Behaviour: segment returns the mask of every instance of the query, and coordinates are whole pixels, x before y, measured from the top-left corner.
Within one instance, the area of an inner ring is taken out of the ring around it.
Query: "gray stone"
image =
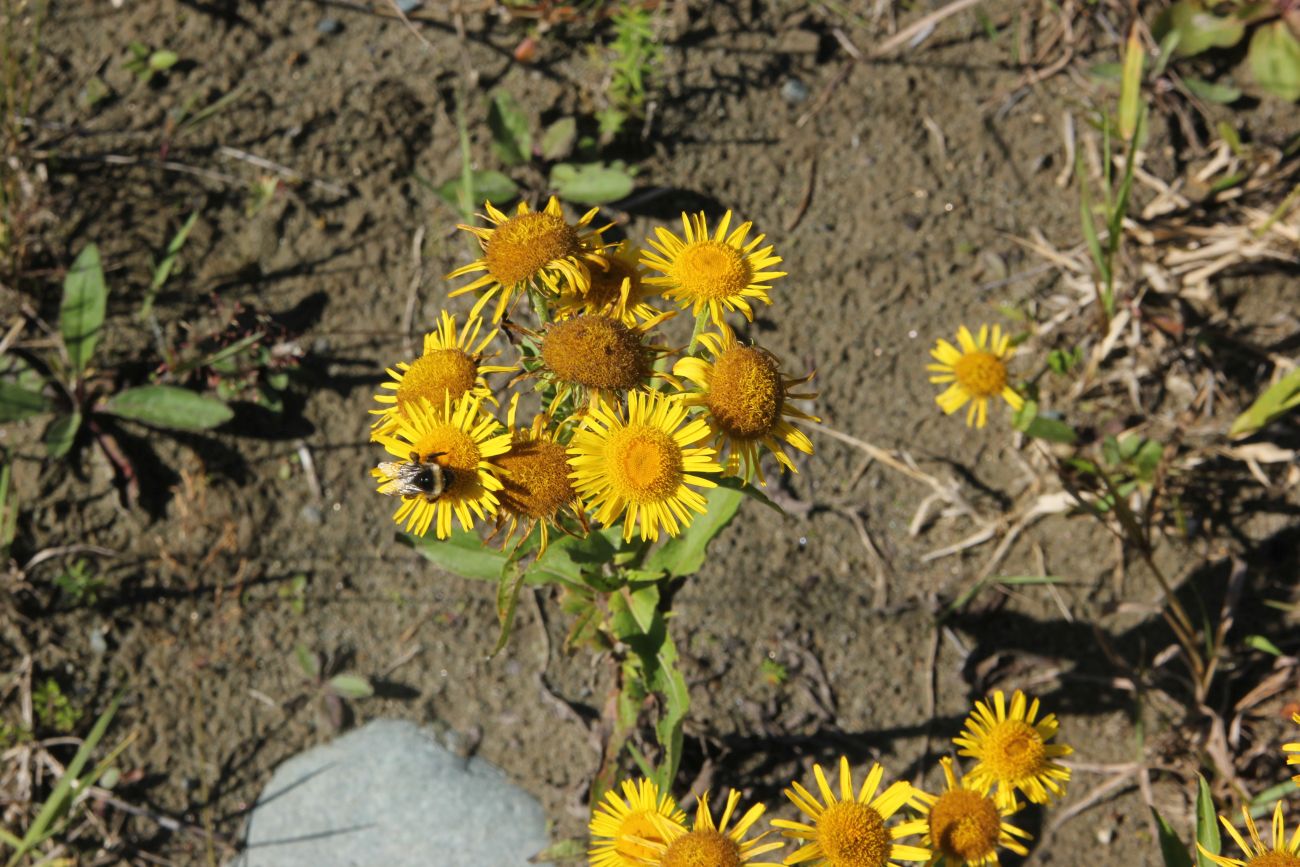
[[[500,867],[528,867],[528,858],[549,846],[545,816],[535,799],[509,782],[501,771],[479,758],[463,759],[445,748],[430,734],[408,721],[376,720],[327,744],[313,748],[286,761],[277,769],[251,814],[246,835],[246,848],[235,862],[238,867]]]

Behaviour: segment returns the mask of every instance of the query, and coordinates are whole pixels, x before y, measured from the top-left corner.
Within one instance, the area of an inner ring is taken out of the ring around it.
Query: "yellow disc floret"
[[[953,364],[953,371],[957,382],[961,385],[975,398],[987,398],[999,396],[1007,384],[1007,370],[1005,364],[991,352],[977,351],[964,355]]]
[[[742,864],[739,844],[715,829],[702,829],[687,833],[669,844],[658,863],[662,867],[738,867]]]
[[[629,425],[611,433],[605,449],[611,483],[628,499],[637,504],[656,502],[669,498],[676,492],[683,479],[682,449],[668,432],[650,425]]]
[[[1035,727],[1020,719],[1007,719],[993,725],[986,735],[983,756],[981,760],[991,774],[1002,779],[1017,780],[1036,775],[1044,769],[1046,758],[1046,750],[1042,737]]]
[[[817,821],[818,841],[824,853],[834,867],[883,867],[888,861],[892,844],[892,839],[883,819],[878,812],[866,804],[851,800],[837,801],[823,812]]]
[[[651,375],[650,350],[642,343],[641,334],[618,320],[606,316],[591,315],[578,317],[554,324],[547,331],[541,344],[541,356],[546,366],[558,379],[590,389],[627,390],[635,388]]]
[[[497,458],[496,463],[501,471],[503,488],[498,494],[501,507],[522,517],[534,519],[549,518],[574,499],[574,491],[569,476],[570,471],[565,446],[547,439],[514,441],[509,452]]]
[[[505,287],[536,278],[550,262],[577,255],[580,251],[579,235],[577,230],[558,215],[542,211],[517,214],[495,228],[488,240],[484,251],[489,274]]]
[[[727,351],[715,361],[705,402],[718,425],[727,436],[750,439],[769,435],[780,420],[784,403],[784,390],[778,364],[769,353],[756,347],[738,346]]]
[[[446,396],[454,402],[474,388],[478,375],[478,367],[474,360],[460,349],[442,349],[432,351],[415,360],[404,374],[396,390],[396,397],[399,405],[424,397],[436,405],[441,404]]]
[[[657,823],[662,821],[675,831],[685,832],[684,824],[686,817],[669,794],[660,792],[651,780],[643,778],[636,782],[627,779],[621,783],[621,796],[614,790],[607,791],[602,802],[594,809],[589,827],[593,844],[589,853],[591,867],[639,867],[659,855],[666,843]]]
[[[1001,816],[997,808],[989,798],[974,791],[959,788],[941,794],[930,809],[929,818],[930,834],[936,847],[945,855],[960,861],[977,861],[995,852],[1002,832]]]
[[[719,300],[740,294],[751,282],[754,271],[739,249],[717,241],[702,241],[683,250],[681,254],[674,262],[669,274],[677,283],[682,296],[694,299]]]

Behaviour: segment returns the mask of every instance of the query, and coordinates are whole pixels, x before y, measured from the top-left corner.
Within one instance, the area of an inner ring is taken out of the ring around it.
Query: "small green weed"
[[[72,733],[82,716],[81,710],[75,707],[67,697],[53,678],[48,678],[33,690],[32,696],[33,708],[38,725],[43,729],[50,730],[66,735]]]
[[[77,559],[67,566],[53,581],[69,603],[74,606],[93,605],[97,603],[105,583],[85,559]]]
[[[606,142],[618,136],[627,121],[643,115],[648,91],[662,62],[662,48],[657,39],[652,15],[642,3],[627,3],[619,8],[611,18],[615,38],[603,51],[608,65],[606,96],[607,104],[597,115],[601,136]]]

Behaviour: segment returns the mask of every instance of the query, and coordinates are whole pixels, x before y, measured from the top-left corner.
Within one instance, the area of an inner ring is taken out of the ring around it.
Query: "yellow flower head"
[[[496,512],[498,501],[494,493],[503,487],[496,476],[497,468],[489,459],[505,453],[510,447],[510,435],[498,433],[500,425],[494,418],[481,412],[479,398],[467,395],[454,404],[447,397],[440,411],[426,398],[420,398],[399,415],[393,432],[373,435],[398,461],[381,464],[370,472],[381,482],[377,491],[403,499],[393,517],[398,524],[405,522],[407,531],[423,536],[435,522],[437,539],[450,536],[453,514],[457,517],[462,528],[468,531],[473,524],[471,512],[480,519]],[[403,480],[411,465],[436,464],[438,482],[423,493],[406,490]]]
[[[807,864],[811,867],[898,867],[894,861],[927,862],[932,856],[930,849],[894,842],[900,838],[924,832],[926,826],[923,820],[906,821],[890,827],[886,823],[913,797],[914,787],[900,780],[878,793],[884,774],[882,766],[874,763],[856,797],[848,757],[841,757],[839,769],[839,799],[835,795],[820,765],[814,764],[814,773],[822,801],[796,781],[784,794],[813,821],[806,823],[775,819],[771,824],[783,829],[785,836],[804,842],[802,846],[786,859],[787,864]]]
[[[1198,840],[1197,845],[1200,854],[1220,867],[1300,867],[1300,828],[1296,829],[1290,840],[1286,841],[1281,799],[1275,807],[1272,819],[1272,847],[1267,849],[1261,840],[1257,827],[1245,805],[1242,810],[1250,840],[1249,845],[1226,818],[1220,816],[1220,821],[1241,850],[1248,857],[1244,860],[1214,854],[1205,849]]]
[[[1288,743],[1283,745],[1282,750],[1287,754],[1286,763],[1289,766],[1300,764],[1300,743]],[[1300,724],[1300,714],[1293,714],[1292,721],[1297,724]],[[1292,777],[1293,782],[1300,786],[1300,773]]]
[[[707,424],[701,419],[688,420],[686,407],[656,392],[630,392],[627,397],[626,416],[617,404],[601,401],[573,437],[569,450],[576,490],[602,524],[608,527],[622,516],[625,540],[630,540],[639,526],[640,539],[658,539],[661,525],[671,537],[692,522],[691,512],[705,513],[706,498],[690,486],[712,488],[717,483],[701,475],[721,472],[712,448],[691,446],[709,435]]]
[[[814,399],[817,392],[795,393],[789,390],[807,382],[812,375],[800,379],[786,378],[774,356],[759,347],[741,345],[729,329],[723,329],[719,334],[705,333],[698,339],[713,356],[712,362],[690,356],[679,360],[674,367],[674,374],[694,383],[699,387],[680,398],[686,405],[707,407],[707,420],[714,435],[714,445],[720,449],[724,443],[729,447],[724,471],[730,475],[743,475],[747,480],[756,472],[761,485],[767,485],[758,461],[761,447],[766,446],[781,465],[793,472],[798,472],[781,444],[785,443],[806,454],[812,454],[812,444],[805,434],[793,426],[788,418],[820,421],[789,404],[790,399]]]
[[[500,510],[498,517],[498,526],[509,524],[502,543],[512,537],[521,522],[524,526],[524,537],[540,524],[540,554],[545,553],[548,542],[548,526],[556,524],[559,512],[568,506],[581,520],[584,516],[569,475],[571,471],[565,446],[556,441],[554,432],[548,428],[546,415],[536,415],[530,427],[516,429],[515,422],[519,394],[515,393],[511,401],[507,422],[511,440],[510,450],[496,459],[502,487],[498,494]]]
[[[606,270],[594,268],[590,270],[591,286],[585,293],[565,288],[554,302],[552,312],[555,319],[566,319],[575,316],[593,314],[606,316],[617,319],[630,328],[636,327],[639,321],[654,319],[661,313],[645,300],[651,295],[635,252],[625,240],[603,253],[609,265]]]
[[[688,832],[682,824],[672,822],[657,813],[650,816],[663,842],[645,841],[653,855],[639,863],[661,867],[781,867],[778,863],[756,861],[752,859],[783,847],[780,841],[762,843],[769,831],[747,840],[744,836],[766,810],[763,804],[756,804],[747,811],[729,831],[728,826],[740,799],[740,794],[734,790],[729,793],[720,821],[715,824],[708,806],[707,793],[700,796],[692,829]]]
[[[724,326],[724,311],[739,310],[748,320],[752,320],[751,298],[770,305],[767,283],[785,276],[785,272],[763,270],[781,262],[782,258],[772,255],[772,245],[757,250],[766,236],[761,235],[745,242],[753,223],[745,222],[728,234],[732,213],[727,210],[712,237],[708,231],[706,219],[702,212],[695,215],[682,214],[684,233],[682,238],[662,227],[656,229],[657,240],[648,241],[653,250],[642,250],[642,264],[664,275],[645,279],[647,284],[661,288],[665,297],[691,309],[694,316],[707,309],[715,325]]]
[[[549,324],[540,339],[540,355],[545,375],[559,386],[548,410],[552,415],[559,405],[574,391],[584,395],[591,409],[602,401],[615,402],[622,393],[641,388],[655,377],[673,380],[672,376],[653,370],[654,360],[667,349],[647,343],[646,334],[662,322],[676,314],[670,311],[631,328],[619,319],[604,315],[588,314]]]
[[[636,783],[628,779],[621,783],[622,797],[612,790],[606,792],[604,801],[594,810],[589,827],[593,845],[589,852],[591,867],[639,867],[657,852],[645,844],[662,844],[666,842],[653,820],[655,816],[684,830],[685,816],[668,793],[661,793],[651,780],[643,778]]]
[[[449,293],[450,297],[486,289],[473,308],[475,315],[495,296],[497,301],[492,321],[501,321],[515,294],[530,286],[556,297],[565,287],[585,293],[590,286],[590,267],[605,268],[607,263],[601,252],[604,246],[599,237],[608,227],[585,231],[599,210],[592,208],[574,226],[567,223],[557,199],[552,196],[542,211],[532,212],[524,201],[519,204],[514,215],[509,216],[485,202],[486,217],[492,227],[458,226],[477,237],[483,250],[481,258],[448,274],[449,279],[479,272],[487,272],[472,282]]]
[[[952,414],[968,402],[967,424],[982,428],[986,425],[988,399],[1001,396],[1013,409],[1018,410],[1023,406],[1024,400],[1008,383],[1006,360],[1011,356],[1010,335],[1002,334],[1000,326],[994,325],[990,336],[989,326],[981,325],[977,340],[963,324],[957,332],[960,349],[940,338],[930,355],[939,363],[927,365],[932,383],[950,383],[949,387],[935,399],[946,414]]]
[[[386,371],[393,379],[379,387],[394,393],[376,393],[375,400],[384,406],[371,412],[381,417],[374,425],[382,433],[389,433],[396,427],[396,415],[406,406],[422,398],[440,408],[448,397],[454,403],[467,394],[495,403],[491,391],[484,378],[486,374],[512,371],[513,366],[483,365],[485,348],[498,335],[498,329],[493,329],[479,340],[483,321],[472,314],[458,334],[455,318],[444,309],[437,329],[424,336],[422,356],[410,363],[401,362]]]
[[[1000,809],[1013,809],[1016,805],[1016,790],[1022,791],[1031,803],[1046,804],[1051,796],[1062,796],[1071,771],[1054,760],[1072,754],[1072,748],[1066,745],[1049,743],[1059,730],[1054,714],[1048,714],[1038,721],[1039,700],[1035,699],[1030,704],[1020,690],[1014,691],[1008,713],[1004,693],[1000,690],[993,692],[991,705],[978,700],[961,735],[953,739],[961,755],[975,758],[978,762],[965,777],[976,790],[986,794],[996,786],[995,802]]]
[[[917,790],[915,796],[922,806],[927,828],[923,843],[934,851],[934,859],[944,858],[947,867],[986,867],[1000,864],[997,850],[1000,846],[1022,856],[1027,854],[1027,848],[1016,838],[1029,839],[1029,833],[1001,820],[1015,812],[1017,808],[999,808],[989,796],[977,790],[965,779],[959,781],[954,771],[954,762],[949,756],[940,759],[946,781],[946,790],[937,796]]]

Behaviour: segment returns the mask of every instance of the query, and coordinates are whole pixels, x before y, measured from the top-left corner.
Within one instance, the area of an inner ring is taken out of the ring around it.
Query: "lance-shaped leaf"
[[[98,250],[94,243],[84,247],[66,274],[60,313],[60,330],[74,375],[79,376],[83,373],[91,358],[98,340],[105,316],[107,291]]]
[[[163,385],[150,385],[125,390],[113,396],[100,408],[103,412],[162,428],[185,431],[201,431],[219,426],[233,417],[233,411],[222,401],[182,388]]]

